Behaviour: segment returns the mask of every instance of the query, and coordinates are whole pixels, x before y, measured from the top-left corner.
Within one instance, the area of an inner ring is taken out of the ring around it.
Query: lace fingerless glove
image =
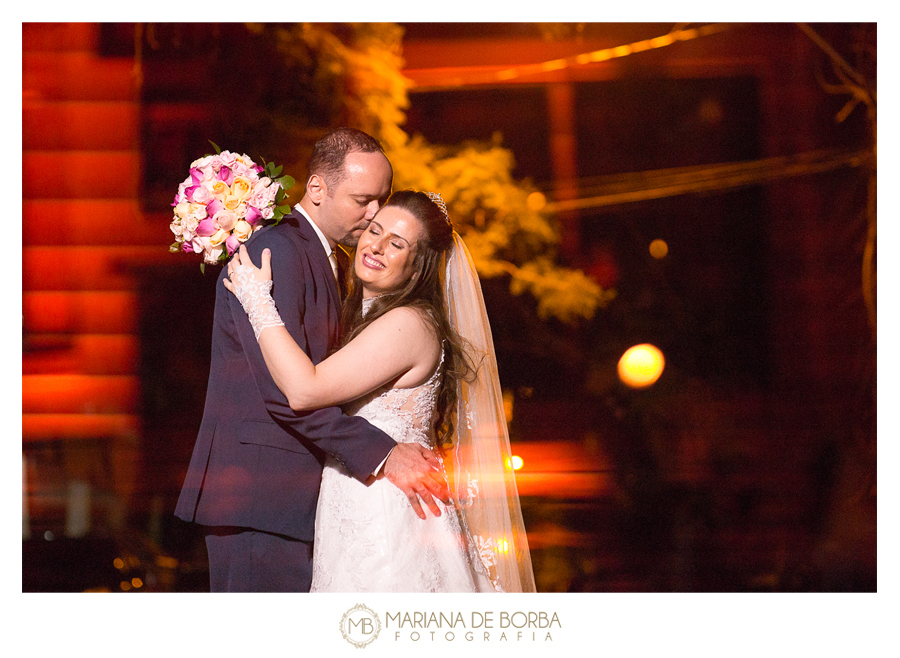
[[[234,287],[235,295],[247,314],[257,341],[263,328],[275,326],[284,326],[271,295],[271,291],[273,284],[272,280],[258,281],[253,277],[251,268],[241,266],[236,268],[229,277]]]

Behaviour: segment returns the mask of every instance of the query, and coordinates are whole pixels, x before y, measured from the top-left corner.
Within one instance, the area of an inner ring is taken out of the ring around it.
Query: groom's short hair
[[[375,138],[360,130],[352,128],[343,127],[330,132],[315,143],[308,167],[308,178],[315,174],[322,177],[329,189],[334,189],[346,176],[344,165],[346,157],[349,153],[356,152],[368,153],[377,152],[385,153],[382,146]]]

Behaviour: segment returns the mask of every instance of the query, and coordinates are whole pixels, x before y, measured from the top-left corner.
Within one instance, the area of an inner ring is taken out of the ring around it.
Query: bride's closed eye
[[[373,222],[368,225],[367,232],[376,237],[381,235],[380,227]],[[391,240],[390,243],[393,247],[399,250],[402,249],[407,248],[407,244],[403,241],[399,240]]]

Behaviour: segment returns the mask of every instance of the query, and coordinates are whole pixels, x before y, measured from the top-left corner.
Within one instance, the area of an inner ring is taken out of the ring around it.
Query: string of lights
[[[785,178],[819,173],[845,167],[858,167],[870,162],[873,156],[869,150],[848,152],[825,150],[745,162],[676,168],[596,177],[578,181],[579,198],[553,201],[546,204],[546,211],[560,212],[615,205],[691,193],[715,191],[763,183]]]
[[[687,41],[730,29],[728,24],[711,24],[705,26],[690,28],[675,29],[664,35],[614,47],[602,49],[573,56],[551,60],[540,63],[503,69],[494,74],[498,81],[507,81],[530,75],[560,70],[577,66],[582,66],[619,58],[646,51],[670,46],[678,42]]]
[[[492,70],[488,67],[469,70],[462,76],[449,74],[446,70],[442,71],[439,84],[436,80],[427,82],[411,80],[410,91],[424,91],[428,89],[461,87],[499,83],[508,83],[515,80],[608,61],[651,50],[658,49],[728,30],[731,26],[727,24],[710,24],[692,28],[677,26],[668,33],[660,36],[621,45],[531,64],[526,64]]]

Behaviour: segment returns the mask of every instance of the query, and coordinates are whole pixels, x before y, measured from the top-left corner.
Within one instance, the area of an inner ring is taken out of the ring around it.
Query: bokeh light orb
[[[649,246],[649,251],[652,257],[656,259],[663,259],[668,253],[668,245],[663,239],[654,239]]]
[[[533,211],[541,211],[547,204],[546,196],[540,192],[535,191],[528,195],[526,202],[528,208]]]
[[[655,383],[663,372],[665,362],[662,352],[656,347],[650,344],[638,344],[625,351],[618,363],[618,375],[622,382],[632,388],[645,388]]]

